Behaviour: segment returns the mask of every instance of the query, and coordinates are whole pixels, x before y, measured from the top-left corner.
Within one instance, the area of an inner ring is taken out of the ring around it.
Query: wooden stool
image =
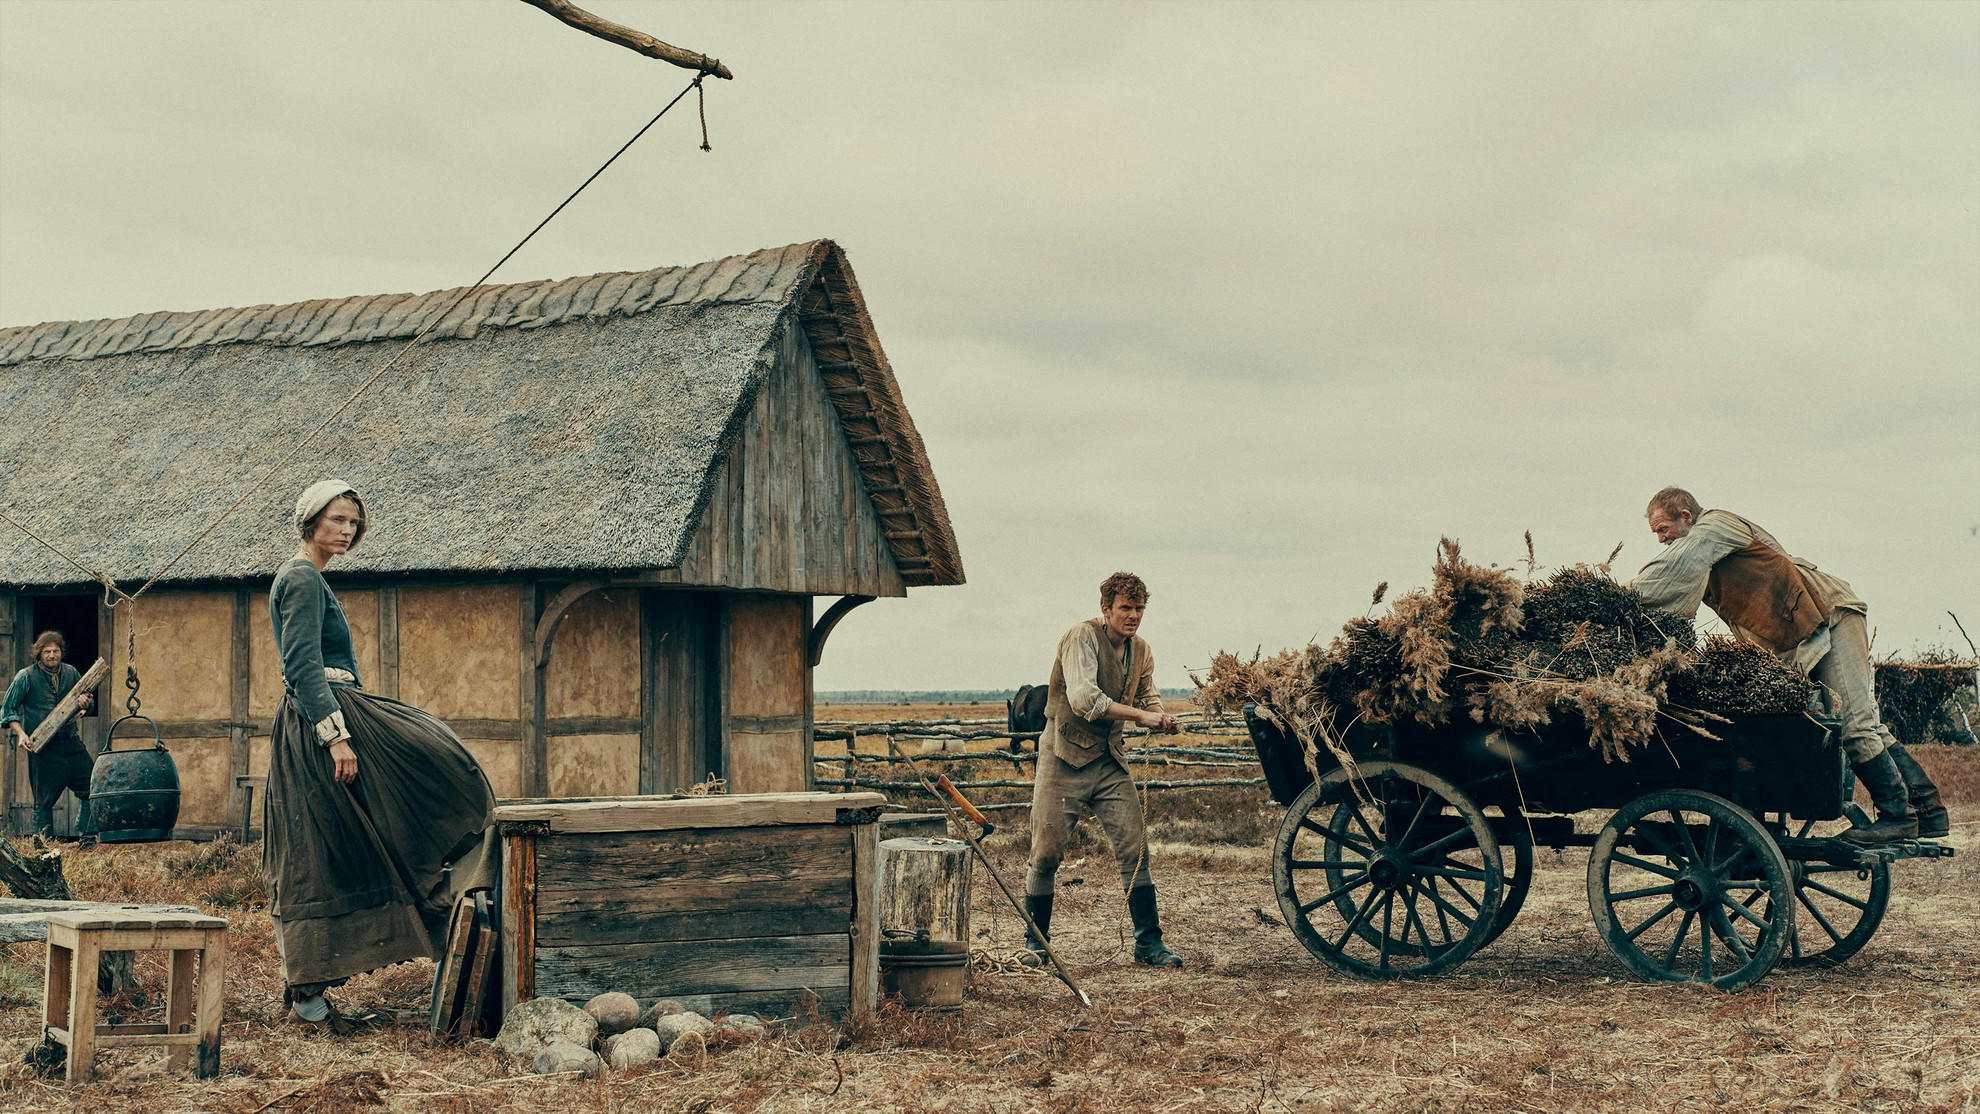
[[[73,1084],[89,1080],[95,1052],[102,1047],[166,1046],[168,1069],[184,1068],[195,1046],[198,1052],[194,1075],[209,1079],[218,1073],[227,921],[198,914],[100,911],[48,913],[44,1027],[48,1038],[67,1047],[66,1079]],[[171,954],[165,1024],[96,1025],[98,956],[103,951],[170,950]],[[193,1031],[195,997],[197,1001],[197,1033]]]

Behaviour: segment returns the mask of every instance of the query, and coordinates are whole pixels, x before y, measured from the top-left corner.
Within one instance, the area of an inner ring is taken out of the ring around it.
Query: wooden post
[[[177,1034],[191,1031],[194,1014],[194,993],[198,980],[195,962],[200,952],[192,949],[176,949],[170,952],[170,964],[168,974],[165,1033]],[[167,1070],[176,1071],[184,1068],[191,1057],[193,1049],[183,1044],[168,1045]]]
[[[878,987],[878,960],[880,937],[877,895],[879,826],[877,822],[855,825],[852,831],[854,908],[850,930],[850,965],[848,999],[848,1015],[858,1016],[871,1010],[876,1002]]]
[[[233,778],[250,774],[250,597],[247,590],[234,592],[232,621],[230,694],[230,777],[227,785],[233,786]],[[252,793],[230,792],[230,810],[231,826],[238,828],[244,840],[252,822]]]
[[[381,587],[377,591],[379,655],[379,675],[377,683],[379,693],[393,699],[399,697],[399,647],[398,592],[396,587]]]
[[[504,1016],[518,1004],[534,997],[535,931],[535,836],[528,833],[513,833],[503,830],[502,836],[501,983],[501,1002]]]
[[[658,713],[658,690],[654,673],[658,658],[655,643],[654,591],[641,589],[637,593],[639,668],[640,749],[638,790],[642,795],[661,792],[661,776],[658,750],[661,738],[656,721]]]
[[[547,744],[545,734],[545,668],[537,662],[536,633],[540,610],[540,585],[532,578],[521,583],[518,637],[521,669],[520,680],[520,718],[522,727],[521,760],[525,795],[538,798],[548,796],[547,771]]]
[[[58,934],[63,935],[60,944],[70,952],[69,970],[68,1044],[67,1081],[72,1084],[88,1082],[91,1074],[95,1049],[97,981],[83,974],[98,967],[99,943],[95,935],[52,923],[48,927],[50,967],[54,967],[53,956]]]
[[[199,1038],[195,1076],[204,1080],[218,1076],[219,1065],[226,964],[226,927],[205,930],[204,946],[201,951],[196,1014],[196,1021]]]
[[[10,741],[0,740],[0,790],[0,839],[13,834],[13,804],[19,765],[24,757]],[[17,594],[11,591],[0,591],[0,677],[10,683],[16,669]]]

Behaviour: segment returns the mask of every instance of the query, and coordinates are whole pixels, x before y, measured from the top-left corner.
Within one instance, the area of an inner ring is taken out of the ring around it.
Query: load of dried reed
[[[1965,708],[1973,705],[1977,663],[1947,650],[1931,649],[1909,658],[1875,662],[1875,688],[1884,724],[1899,741],[1909,746],[1933,742],[1974,743],[1973,726]]]
[[[1528,583],[1506,570],[1464,561],[1456,541],[1441,539],[1429,588],[1406,593],[1392,602],[1386,616],[1351,619],[1325,649],[1315,645],[1249,661],[1221,652],[1198,682],[1197,702],[1220,712],[1256,703],[1293,728],[1306,743],[1332,745],[1353,723],[1446,723],[1460,715],[1507,730],[1533,730],[1566,715],[1583,726],[1606,760],[1628,760],[1629,750],[1654,740],[1660,720],[1710,735],[1704,724],[1720,713],[1791,713],[1805,707],[1813,689],[1808,679],[1764,650],[1717,638],[1700,647],[1691,621],[1645,608],[1635,594],[1609,576],[1606,565],[1574,565]],[[1380,604],[1386,583],[1372,601]]]

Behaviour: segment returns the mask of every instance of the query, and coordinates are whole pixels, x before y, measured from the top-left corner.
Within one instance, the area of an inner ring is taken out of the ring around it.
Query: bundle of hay
[[[1964,706],[1973,703],[1977,663],[1946,650],[1933,649],[1906,660],[1894,659],[1874,663],[1875,688],[1884,724],[1899,741],[1909,746],[1932,742],[1970,744],[1974,742],[1973,728]]]
[[[1653,741],[1660,717],[1710,737],[1707,724],[1728,713],[1791,713],[1805,708],[1814,689],[1809,679],[1765,651],[1723,638],[1699,644],[1691,621],[1645,608],[1637,596],[1610,576],[1606,565],[1566,567],[1534,582],[1463,560],[1456,541],[1441,540],[1431,586],[1396,598],[1385,617],[1351,619],[1332,643],[1247,661],[1225,652],[1214,656],[1207,678],[1196,678],[1199,704],[1221,711],[1256,702],[1305,740],[1339,750],[1338,736],[1353,722],[1444,724],[1459,716],[1510,730],[1531,730],[1564,715],[1577,717],[1607,760],[1627,760],[1630,749]],[[1387,584],[1377,588],[1371,606],[1381,603]]]

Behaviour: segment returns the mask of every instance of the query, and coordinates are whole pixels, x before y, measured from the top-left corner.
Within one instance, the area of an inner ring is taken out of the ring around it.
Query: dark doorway
[[[17,644],[20,659],[15,668],[28,666],[32,643],[43,631],[59,631],[66,643],[64,661],[80,671],[87,671],[100,654],[99,597],[93,594],[24,596],[20,598]],[[104,695],[109,689],[108,678],[96,688],[96,699],[89,710],[78,716],[79,731],[85,745],[94,753],[100,743]],[[54,818],[56,835],[67,838],[74,835],[78,811],[74,800],[66,793],[56,807]],[[10,802],[14,831],[26,831],[32,810],[23,775],[19,789],[21,796]]]

